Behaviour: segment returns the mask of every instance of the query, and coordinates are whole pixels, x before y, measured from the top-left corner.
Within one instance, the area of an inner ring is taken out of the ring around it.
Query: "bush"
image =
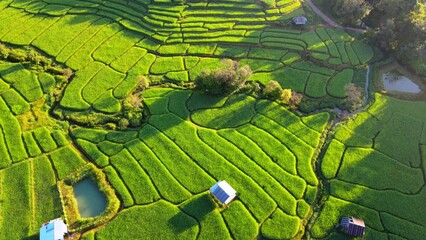
[[[282,94],[283,90],[281,86],[277,81],[273,80],[271,81],[270,81],[266,84],[264,89],[263,90],[263,97],[272,100],[277,100],[281,99]]]
[[[150,84],[150,80],[145,76],[139,75],[138,77],[137,75],[137,79],[136,77],[138,87],[142,90],[144,90],[148,88]]]
[[[303,97],[303,94],[299,93],[295,91],[292,91],[291,97],[289,103],[290,106],[294,109],[296,109],[301,101],[302,101]]]
[[[362,89],[359,87],[355,86],[355,84],[351,83],[349,85],[348,83],[345,87],[347,94],[347,98],[346,100],[349,106],[348,106],[350,110],[354,110],[362,104]]]
[[[283,89],[280,84],[277,81],[273,80],[266,84],[264,89],[263,90],[263,97],[267,99],[274,100],[278,100],[283,102],[284,103],[289,104],[292,97],[292,90],[290,89]]]
[[[13,49],[9,51],[11,52],[10,53],[8,57],[11,61],[18,62],[23,62],[27,60],[27,54],[24,50],[20,49]]]
[[[119,125],[118,123],[120,129],[126,129],[129,125],[130,124],[128,119],[124,118],[122,118],[121,120],[120,118]]]
[[[5,59],[7,59],[10,53],[10,49],[5,46],[5,45],[0,43],[0,58]]]
[[[67,69],[64,69],[63,73],[63,77],[67,79],[68,81],[73,74],[73,71],[69,68],[65,68]]]
[[[246,79],[250,77],[252,72],[249,66],[245,65],[241,67],[238,67],[238,63],[234,61],[230,60],[222,60],[227,61],[224,67],[212,71],[206,70],[201,72],[195,80],[196,87],[201,90],[208,93],[215,95],[228,95],[234,92],[242,87],[245,83]]]

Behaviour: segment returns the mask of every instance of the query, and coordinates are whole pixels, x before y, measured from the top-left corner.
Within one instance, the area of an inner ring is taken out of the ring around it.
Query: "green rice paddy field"
[[[92,163],[113,189],[120,202],[119,211],[114,211],[111,218],[79,219],[89,225],[75,231],[74,239],[100,240],[121,239],[350,239],[334,230],[341,216],[354,216],[364,219],[367,226],[365,239],[381,240],[426,239],[426,102],[399,100],[375,93],[370,105],[350,119],[333,125],[335,114],[329,111],[318,111],[314,114],[301,114],[277,103],[243,94],[235,94],[228,97],[210,96],[192,89],[172,87],[192,83],[201,71],[221,67],[223,58],[230,58],[250,66],[253,72],[249,80],[264,84],[274,79],[284,87],[301,92],[318,107],[333,107],[347,98],[345,84],[358,82],[357,76],[364,75],[366,66],[374,57],[373,48],[342,30],[313,25],[298,29],[292,26],[291,17],[305,14],[311,22],[313,14],[297,0],[230,0],[226,1],[176,0],[14,0],[1,0],[0,5],[0,41],[8,46],[23,48],[30,46],[75,73],[60,94],[55,73],[32,69],[28,64],[0,60],[0,240],[23,239],[38,239],[38,230],[42,223],[61,216],[71,219],[58,184],[83,171],[84,166]],[[135,91],[138,75],[148,75],[154,86],[142,92],[144,108],[147,114],[141,127],[122,130],[85,126],[52,114],[53,108],[62,110],[68,114],[85,114],[89,119],[93,114],[113,119],[124,111],[123,100]],[[225,180],[236,189],[238,197],[227,207],[219,206],[209,195],[208,190],[217,180]],[[173,83],[167,87],[157,84],[165,82]]]

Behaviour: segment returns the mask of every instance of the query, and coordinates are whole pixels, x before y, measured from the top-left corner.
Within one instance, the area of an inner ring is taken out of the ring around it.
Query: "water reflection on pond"
[[[388,91],[395,91],[407,93],[420,93],[421,91],[420,87],[407,77],[403,75],[397,71],[390,71],[392,72],[387,72],[383,73],[383,79],[384,89]]]
[[[99,215],[105,210],[107,201],[103,193],[100,192],[96,183],[92,179],[86,178],[73,186],[75,198],[77,199],[77,203],[79,212],[81,217],[85,218],[94,217]]]

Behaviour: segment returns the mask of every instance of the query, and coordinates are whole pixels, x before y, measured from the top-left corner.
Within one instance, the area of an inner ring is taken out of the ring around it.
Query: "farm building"
[[[365,232],[365,224],[363,220],[357,218],[351,217],[342,217],[340,224],[338,224],[338,227],[340,227],[344,233],[345,233],[352,236],[359,237],[363,237],[363,236]]]
[[[307,22],[307,18],[303,16],[295,16],[297,17],[293,17],[293,23],[296,25],[305,25]]]
[[[218,181],[215,185],[210,188],[210,191],[215,198],[219,200],[222,204],[227,204],[233,200],[236,196],[236,192],[226,181],[222,180],[223,181]]]
[[[61,218],[57,218],[57,219],[52,220],[49,222],[42,225],[40,229],[40,240],[64,240],[64,235],[69,232],[67,226]]]

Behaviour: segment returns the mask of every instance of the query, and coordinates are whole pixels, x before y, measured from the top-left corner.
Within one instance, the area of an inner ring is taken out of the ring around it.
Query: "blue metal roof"
[[[45,225],[40,228],[40,240],[54,240],[54,223],[53,221]]]
[[[45,224],[40,227],[40,233],[39,231],[40,240],[60,240],[64,239],[64,234],[68,232],[67,226],[61,218],[60,218],[52,220],[48,223]]]
[[[210,188],[211,193],[221,202],[225,204],[228,204],[236,195],[236,193],[234,189],[225,181],[220,181]]]

